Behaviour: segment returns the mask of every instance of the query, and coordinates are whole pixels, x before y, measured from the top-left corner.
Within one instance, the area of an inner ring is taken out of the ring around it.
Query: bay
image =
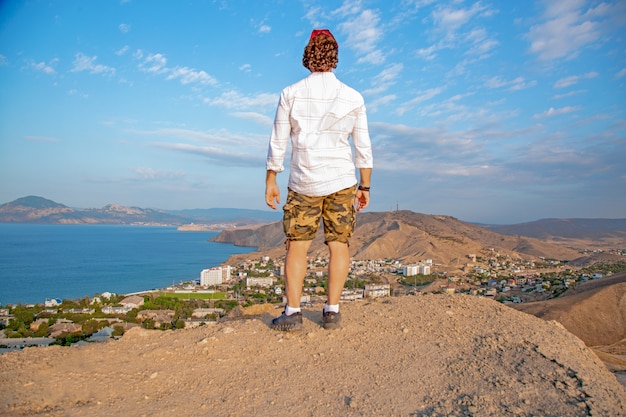
[[[124,294],[158,288],[163,288],[172,284],[199,278],[202,269],[221,265],[233,254],[249,253],[255,249],[207,241],[218,232],[182,232],[173,227],[96,225],[0,224],[0,305],[42,303],[48,298],[76,299],[106,292]]]

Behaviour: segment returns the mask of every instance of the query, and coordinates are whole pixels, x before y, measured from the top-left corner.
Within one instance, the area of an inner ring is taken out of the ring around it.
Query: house
[[[82,326],[74,323],[63,322],[59,322],[49,327],[50,337],[55,338],[60,336],[64,334],[71,334],[78,333],[82,332]]]
[[[49,319],[45,318],[40,318],[30,323],[29,327],[31,331],[37,331],[41,325],[45,323],[46,325],[49,321]]]
[[[207,316],[214,315],[218,317],[223,316],[224,314],[224,309],[220,308],[199,308],[192,311],[192,317],[199,318],[204,318]]]
[[[102,313],[107,314],[119,314],[117,315],[125,314],[132,310],[134,308],[130,306],[103,306],[101,310],[102,310]]]
[[[143,321],[149,319],[154,320],[155,327],[159,327],[165,323],[171,323],[174,316],[175,312],[174,310],[141,310],[137,315],[137,319]]]
[[[129,307],[131,309],[137,308],[143,305],[144,303],[144,298],[140,296],[134,295],[133,296],[129,296],[120,301],[119,305],[120,304],[125,307]]]
[[[47,298],[44,303],[45,307],[54,307],[58,306],[62,304],[62,300],[58,298]]]
[[[90,315],[95,313],[95,309],[85,308],[80,309],[72,308],[74,309],[70,309],[64,310],[64,313],[77,314],[85,314]]]

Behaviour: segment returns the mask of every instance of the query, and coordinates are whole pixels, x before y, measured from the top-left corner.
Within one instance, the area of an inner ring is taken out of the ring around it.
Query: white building
[[[272,286],[274,282],[273,278],[269,277],[248,277],[246,280],[246,285],[248,288],[257,286],[262,287],[270,287]]]
[[[418,274],[419,268],[417,265],[407,265],[402,267],[402,274],[406,276],[413,276]]]
[[[221,285],[224,282],[230,281],[231,277],[231,266],[226,266],[224,267],[216,267],[202,270],[200,276],[200,285],[203,286]]]
[[[44,303],[45,307],[53,307],[58,306],[62,304],[62,300],[58,298],[47,298]]]
[[[431,267],[428,265],[407,265],[402,268],[402,274],[406,276],[414,276],[419,274],[424,275],[430,275]]]
[[[364,296],[371,298],[386,297],[390,295],[390,284],[370,284],[365,286],[364,291]]]

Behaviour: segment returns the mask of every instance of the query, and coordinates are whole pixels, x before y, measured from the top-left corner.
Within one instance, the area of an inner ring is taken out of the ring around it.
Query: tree
[[[44,337],[48,336],[49,323],[43,323],[39,325],[39,327],[34,334],[35,337]]]
[[[33,309],[20,305],[14,307],[11,311],[11,313],[14,317],[9,323],[9,328],[16,331],[22,326],[28,326],[34,321],[35,317],[35,312]]]
[[[82,328],[83,334],[87,335],[91,335],[99,331],[102,326],[101,323],[95,320],[87,320],[82,326]]]
[[[124,333],[125,332],[123,327],[121,326],[114,326],[114,330],[112,334],[113,337],[118,337],[123,335]]]

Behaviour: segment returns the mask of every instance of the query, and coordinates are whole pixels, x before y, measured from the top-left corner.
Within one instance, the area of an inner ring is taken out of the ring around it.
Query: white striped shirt
[[[285,88],[281,93],[270,140],[266,164],[267,170],[282,172],[284,168],[284,161],[289,140],[292,148],[288,187],[294,191],[309,196],[325,196],[357,184],[355,168],[373,168],[373,160],[364,101],[360,93],[339,81],[332,72],[313,72],[307,77]],[[351,145],[349,140],[351,136],[356,156],[353,160]]]

